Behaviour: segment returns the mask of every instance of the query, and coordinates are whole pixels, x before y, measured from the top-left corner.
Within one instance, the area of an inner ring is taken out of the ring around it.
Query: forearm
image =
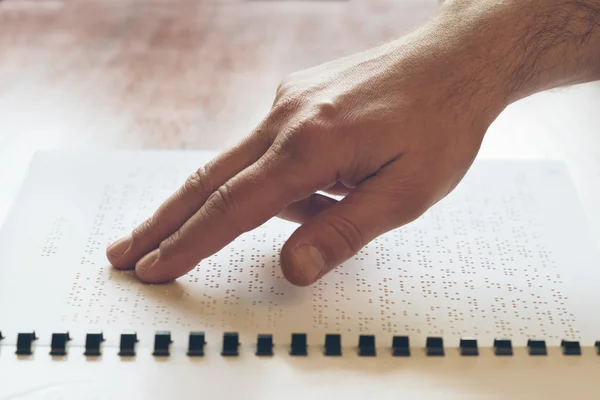
[[[505,105],[537,92],[561,86],[586,82],[600,79],[600,0],[447,0],[437,17],[418,34],[428,38],[425,46],[432,46],[431,50],[450,57],[438,57],[448,62],[448,68],[467,74],[455,84],[454,90],[459,92],[484,93],[488,96],[493,96]]]

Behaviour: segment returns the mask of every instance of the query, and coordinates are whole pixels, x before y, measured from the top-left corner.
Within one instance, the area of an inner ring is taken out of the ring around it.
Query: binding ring
[[[152,356],[165,357],[171,356],[170,346],[173,342],[170,331],[159,331],[155,333]],[[221,357],[239,357],[240,340],[238,332],[224,332],[222,339]],[[189,333],[189,338],[186,355],[190,357],[205,356],[206,333],[194,331]],[[329,357],[343,356],[342,335],[338,333],[324,334],[323,355]],[[52,333],[49,355],[54,356],[67,356],[67,343],[72,340],[69,332]],[[38,339],[35,332],[22,332],[17,334],[16,355],[31,356],[34,351],[33,342]],[[291,333],[288,355],[294,357],[308,355],[307,333]],[[361,357],[377,357],[376,335],[358,335],[357,355]],[[86,334],[84,356],[102,356],[102,343],[106,340],[102,332]],[[136,356],[135,346],[139,341],[136,332],[128,332],[120,335],[118,356]],[[410,336],[392,336],[390,351],[393,357],[411,357]],[[275,348],[273,334],[257,334],[255,356],[274,356]],[[424,348],[427,357],[444,357],[446,353],[443,336],[428,336]],[[461,356],[480,356],[478,339],[466,337],[460,339],[457,347]],[[512,340],[507,338],[498,338],[493,340],[493,351],[496,356],[512,356],[514,353]],[[548,356],[547,342],[541,339],[528,339],[526,345],[529,356]],[[582,354],[582,348],[579,341],[565,339],[560,342],[561,353],[566,356],[578,356]],[[595,353],[600,356],[600,339],[594,343]],[[0,330],[0,340],[5,339]]]

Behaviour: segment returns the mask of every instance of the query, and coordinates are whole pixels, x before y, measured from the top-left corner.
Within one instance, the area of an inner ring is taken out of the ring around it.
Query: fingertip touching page
[[[127,233],[148,216],[195,170],[215,154],[204,152],[125,152],[85,153],[68,151],[39,153],[33,161],[27,180],[0,233],[0,324],[7,341],[15,340],[17,332],[36,330],[41,341],[48,341],[53,331],[69,331],[76,342],[89,331],[102,331],[106,337],[116,337],[127,329],[149,339],[157,331],[166,330],[176,335],[200,330],[216,341],[226,332],[238,332],[242,343],[256,340],[256,334],[272,334],[275,344],[289,343],[291,333],[307,333],[308,344],[322,344],[324,334],[341,333],[343,344],[356,342],[361,334],[375,335],[378,343],[391,343],[393,335],[409,335],[414,346],[424,346],[427,336],[442,336],[448,344],[458,344],[460,337],[476,337],[481,346],[492,346],[494,338],[509,337],[523,346],[530,337],[542,338],[555,345],[564,339],[580,340],[589,345],[600,337],[600,322],[594,315],[600,296],[594,284],[600,280],[594,243],[564,165],[551,162],[504,161],[477,161],[457,189],[418,220],[373,241],[355,257],[310,287],[295,287],[285,280],[279,266],[279,248],[298,225],[276,219],[242,236],[215,255],[201,262],[192,272],[169,284],[147,285],[137,281],[133,272],[113,269],[105,258],[105,246]]]

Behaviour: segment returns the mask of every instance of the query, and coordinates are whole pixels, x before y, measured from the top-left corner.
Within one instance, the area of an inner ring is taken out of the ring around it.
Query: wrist
[[[534,93],[552,88],[600,79],[600,0],[581,0],[575,1],[553,0],[506,0],[501,2],[494,0],[449,0],[442,8],[438,17],[432,25],[434,30],[445,29],[455,44],[454,50],[473,65],[470,69],[474,79],[486,82],[482,88],[506,105]]]

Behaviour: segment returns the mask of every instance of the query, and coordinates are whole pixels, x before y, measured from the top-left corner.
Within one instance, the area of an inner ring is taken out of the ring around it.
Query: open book
[[[206,152],[110,152],[98,153],[62,151],[38,153],[0,235],[0,399],[24,399],[285,398],[477,398],[561,398],[576,393],[578,398],[593,398],[600,362],[594,343],[600,339],[600,321],[595,310],[600,301],[598,252],[564,165],[551,162],[503,161],[477,161],[456,190],[413,223],[377,238],[348,262],[311,287],[294,287],[284,279],[279,266],[278,250],[297,225],[276,219],[241,237],[173,283],[148,286],[137,281],[133,272],[111,269],[105,257],[106,246],[141,222],[198,167],[214,155]]]

